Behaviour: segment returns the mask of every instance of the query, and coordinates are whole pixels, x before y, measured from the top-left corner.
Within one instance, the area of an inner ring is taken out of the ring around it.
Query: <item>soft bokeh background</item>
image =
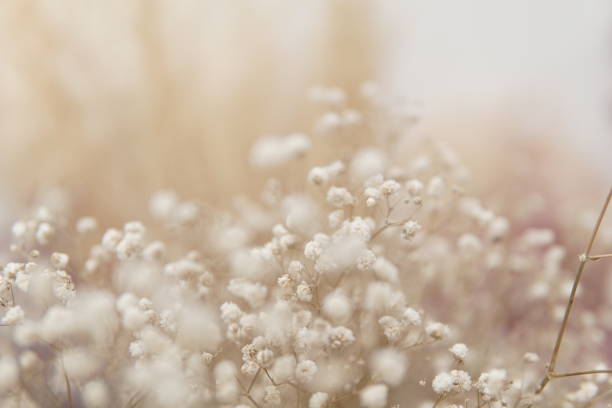
[[[503,194],[516,199],[533,190],[548,192],[555,198],[591,193],[598,203],[610,181],[612,142],[610,131],[611,94],[612,4],[604,0],[585,1],[419,1],[311,0],[304,2],[273,0],[262,2],[234,1],[47,1],[7,0],[0,3],[0,182],[5,218],[13,217],[26,205],[59,188],[70,193],[79,214],[91,213],[112,223],[140,215],[150,194],[160,188],[172,188],[187,197],[220,204],[237,192],[252,192],[265,176],[251,171],[247,159],[249,145],[258,136],[311,130],[313,108],[306,98],[307,89],[314,84],[339,85],[353,94],[364,79],[380,82],[386,92],[423,101],[425,131],[452,144],[480,177],[480,189],[505,187]]]

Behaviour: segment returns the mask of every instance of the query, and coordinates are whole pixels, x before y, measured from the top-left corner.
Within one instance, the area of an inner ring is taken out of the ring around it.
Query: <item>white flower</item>
[[[370,367],[374,376],[387,384],[393,386],[398,386],[403,380],[407,370],[407,360],[405,355],[396,349],[390,348],[375,351],[370,359]]]
[[[471,258],[475,256],[482,251],[482,246],[481,242],[479,238],[473,234],[465,233],[458,238],[458,247],[461,254],[463,256],[466,258]]]
[[[114,250],[121,240],[123,236],[122,232],[116,229],[112,228],[107,230],[103,236],[102,240],[102,244],[106,249],[110,250]]]
[[[349,329],[342,326],[338,326],[330,329],[329,334],[329,340],[330,344],[333,349],[340,349],[349,346],[355,342],[355,338],[353,332]]]
[[[421,225],[417,222],[413,220],[412,220],[405,222],[402,228],[401,235],[402,233],[402,238],[406,240],[412,240],[417,233],[421,230]]]
[[[328,203],[335,207],[340,208],[354,204],[354,199],[351,193],[344,187],[340,187],[332,186],[327,193],[327,199]]]
[[[468,348],[465,344],[461,343],[455,343],[449,350],[455,359],[461,362],[462,362],[466,359],[468,352]]]
[[[328,294],[323,301],[323,306],[322,310],[325,315],[336,322],[344,322],[349,318],[352,312],[352,306],[348,297],[341,290],[337,290]]]
[[[366,198],[366,205],[369,207],[376,205],[382,196],[382,192],[379,188],[371,187],[367,187],[364,191],[364,195]]]
[[[272,362],[273,362],[274,354],[270,349],[264,349],[260,351],[258,351],[256,357],[256,361],[259,366],[263,368],[267,368],[271,366]]]
[[[489,400],[499,395],[508,385],[507,378],[507,374],[506,370],[502,369],[493,369],[488,372],[482,373],[477,381],[476,386],[485,399],[485,400]]]
[[[410,324],[414,326],[420,326],[422,322],[421,314],[412,308],[406,308],[403,314],[403,319]]]
[[[310,241],[305,245],[304,252],[304,256],[308,259],[312,260],[316,260],[322,253],[322,249],[320,243],[316,241]]]
[[[220,307],[221,315],[221,319],[227,324],[238,321],[242,315],[242,311],[239,306],[232,302],[224,302]]]
[[[90,233],[96,230],[98,225],[96,219],[92,217],[86,216],[88,217],[83,217],[77,220],[75,228],[78,233],[81,234],[85,234]]]
[[[352,179],[356,182],[362,182],[373,176],[380,174],[384,174],[387,162],[387,160],[383,151],[377,148],[368,147],[361,150],[353,157],[350,166],[350,174]]]
[[[324,392],[317,392],[313,394],[312,394],[309,400],[309,403],[308,408],[326,408],[329,400],[329,394],[328,394]]]
[[[452,392],[466,392],[471,390],[472,386],[471,378],[467,372],[460,370],[453,370],[449,372],[444,372],[437,375],[432,382],[432,387],[435,393],[442,394]]]
[[[364,388],[360,393],[360,402],[363,407],[368,408],[383,408],[387,406],[387,401],[388,387],[383,384],[377,384],[373,385],[370,385]]]
[[[64,253],[54,252],[51,256],[51,262],[53,266],[57,269],[64,269],[68,266],[69,259],[68,255]]]
[[[98,380],[94,380],[89,382],[84,385],[82,393],[83,399],[85,403],[88,408],[102,408],[110,406],[110,395],[108,389],[106,385],[103,381]]]
[[[397,267],[387,259],[383,257],[377,257],[374,266],[374,271],[376,275],[379,279],[385,280],[389,282],[394,283],[398,282],[399,278],[399,272]]]
[[[307,283],[303,282],[298,285],[296,290],[296,294],[299,300],[304,302],[308,302],[312,301],[313,296],[312,291],[310,287]]]
[[[7,325],[13,325],[22,324],[24,317],[24,312],[21,307],[17,305],[18,306],[14,306],[7,310],[2,320],[2,324]]]
[[[306,135],[300,134],[293,134],[283,137],[268,137],[259,139],[253,146],[250,153],[250,159],[253,164],[259,167],[275,167],[302,156],[311,148],[311,141]]]
[[[282,403],[280,390],[275,385],[270,385],[265,387],[264,392],[264,396],[263,401],[266,406],[280,406],[281,402]]]
[[[406,182],[406,188],[408,192],[411,196],[416,196],[420,195],[424,187],[423,183],[417,179],[413,179]]]
[[[445,183],[443,179],[439,177],[435,177],[430,180],[430,181],[427,187],[427,194],[432,197],[436,198],[441,196],[442,195],[444,191]]]
[[[229,292],[238,297],[239,297],[248,302],[251,307],[260,307],[266,299],[268,291],[267,287],[258,282],[251,282],[245,279],[239,278],[237,279],[233,279],[229,282],[228,287]]]
[[[589,381],[587,382],[582,382],[578,390],[568,394],[566,396],[568,400],[573,402],[580,403],[586,403],[593,399],[599,390],[598,386],[593,382]]]
[[[393,180],[386,180],[381,184],[380,189],[383,195],[388,196],[389,196],[396,193],[400,190],[401,186],[400,185],[397,181]]]
[[[535,353],[532,352],[528,352],[524,354],[523,359],[525,362],[530,363],[536,363],[540,360],[539,356]]]
[[[449,330],[447,326],[441,323],[437,322],[431,322],[433,323],[429,323],[426,327],[426,331],[427,335],[436,340],[440,340],[448,335]]]
[[[295,376],[298,382],[305,384],[309,383],[313,380],[315,375],[318,370],[315,362],[311,360],[303,360],[297,364],[295,371]]]
[[[36,239],[40,245],[47,245],[55,233],[55,228],[50,224],[46,222],[42,222],[38,227],[36,231]]]
[[[315,185],[320,185],[327,184],[330,178],[326,168],[320,167],[313,167],[308,174],[308,181]]]

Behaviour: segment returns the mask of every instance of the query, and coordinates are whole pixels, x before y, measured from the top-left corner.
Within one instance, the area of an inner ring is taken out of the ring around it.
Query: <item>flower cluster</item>
[[[545,371],[536,352],[547,352],[568,291],[563,261],[566,250],[557,244],[552,229],[514,226],[503,205],[489,206],[469,190],[470,173],[448,146],[423,137],[417,116],[388,102],[372,84],[365,86],[358,107],[348,107],[348,95],[336,88],[315,88],[310,96],[325,109],[315,126],[317,141],[302,133],[259,139],[251,150],[251,163],[267,172],[300,159],[309,166],[298,183],[284,183],[280,172],[264,184],[260,199],[239,197],[230,208],[213,209],[180,198],[173,191],[160,191],[151,198],[149,222],[128,221],[121,228],[103,228],[95,217],[40,207],[13,225],[10,258],[0,275],[0,306],[4,307],[2,344],[6,351],[0,360],[0,396],[3,406],[43,407],[51,401],[67,406],[193,407],[210,406],[244,408],[307,406],[311,408],[412,406],[483,407],[577,406],[591,401],[609,379],[600,373],[564,393],[536,393],[537,376]],[[567,332],[565,356],[586,364],[603,360],[597,352],[581,352],[604,342],[603,311],[592,308],[578,315],[586,336]],[[342,143],[350,150],[332,162],[309,163],[308,153],[315,143]],[[343,140],[353,133],[369,144]]]

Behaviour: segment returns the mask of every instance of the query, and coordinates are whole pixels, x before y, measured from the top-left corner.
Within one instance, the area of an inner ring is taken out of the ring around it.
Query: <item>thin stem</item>
[[[69,408],[72,408],[73,406],[72,394],[71,387],[67,372],[66,370],[62,358],[62,365],[67,395],[67,403]]]
[[[11,307],[14,307],[15,305],[15,301],[13,288],[12,283],[9,282],[9,286],[11,298]]]
[[[264,372],[270,381],[274,386],[278,386],[278,385],[274,380],[269,373],[269,371],[268,370],[264,368]]]
[[[260,405],[252,398],[250,394],[245,394],[244,396],[251,401],[256,408],[260,408]]]
[[[248,387],[246,392],[249,393],[254,385],[257,378],[261,370],[261,368],[259,368],[255,374]]]
[[[568,377],[585,375],[594,374],[612,374],[612,370],[588,370],[586,371],[572,372],[568,373],[556,374],[552,373],[549,375],[553,378],[561,378]]]
[[[580,262],[568,301],[561,326],[559,330],[552,354],[547,369],[546,375],[542,380],[535,394],[540,394],[551,379],[555,377],[554,373],[560,349],[567,326],[570,314],[575,300],[576,292],[586,264],[590,259],[590,253],[596,237],[609,204],[612,197],[612,188],[611,188],[596,222],[586,248],[585,252],[580,258]]]
[[[554,372],[559,352],[564,336],[569,318],[575,299],[577,289],[587,261],[586,259],[582,259],[580,263],[577,274],[574,281],[565,311],[561,327],[558,334],[548,368],[548,373],[549,375]]]
[[[587,257],[589,256],[597,234],[601,225],[604,216],[606,212],[608,206],[612,198],[612,188],[610,188],[609,192],[603,207],[600,213],[591,237],[585,253]]]
[[[445,394],[441,394],[440,396],[435,402],[432,407],[432,408],[436,408],[441,401],[442,401],[445,396]]]
[[[595,261],[601,259],[605,258],[612,257],[612,253],[608,254],[595,255],[589,256],[589,260]]]

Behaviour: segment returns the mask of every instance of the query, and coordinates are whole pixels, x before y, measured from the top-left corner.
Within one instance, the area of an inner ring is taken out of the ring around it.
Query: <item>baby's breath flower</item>
[[[22,324],[24,317],[24,312],[21,307],[17,305],[12,307],[7,310],[2,320],[2,324],[7,325],[13,325]]]
[[[383,384],[376,384],[374,385],[370,385],[364,388],[360,393],[360,401],[362,406],[366,408],[383,408],[387,406],[388,387]]]
[[[333,186],[328,190],[327,195],[327,201],[333,206],[339,208],[346,206],[353,205],[354,199],[352,195],[346,188]]]
[[[38,227],[36,231],[36,239],[39,244],[43,245],[47,245],[55,233],[55,228],[50,224],[46,222],[42,222]]]
[[[578,403],[587,403],[594,398],[600,388],[593,382],[588,381],[586,382],[582,382],[579,389],[571,393],[567,394],[566,398],[570,401]]]
[[[309,400],[309,403],[308,408],[326,408],[329,400],[329,394],[328,394],[324,392],[317,392],[312,394]]]
[[[523,358],[525,362],[530,363],[536,363],[540,361],[539,357],[536,353],[528,352],[524,354]]]
[[[444,394],[452,392],[467,392],[471,390],[472,386],[471,378],[467,372],[460,370],[453,370],[449,372],[444,372],[437,375],[432,382],[433,391],[439,394]]]
[[[442,339],[448,335],[449,330],[447,326],[441,323],[437,322],[432,322],[427,325],[425,329],[427,335],[433,339],[438,340]]]
[[[317,366],[315,362],[311,360],[303,360],[297,364],[296,369],[295,376],[297,380],[301,383],[305,384],[310,383],[313,379],[318,370]]]
[[[417,222],[413,220],[412,220],[405,222],[402,228],[402,238],[406,240],[412,240],[415,236],[421,229],[421,225]]]
[[[468,348],[465,344],[461,343],[455,343],[449,350],[453,356],[457,361],[461,362],[465,361],[466,358],[468,353]]]

